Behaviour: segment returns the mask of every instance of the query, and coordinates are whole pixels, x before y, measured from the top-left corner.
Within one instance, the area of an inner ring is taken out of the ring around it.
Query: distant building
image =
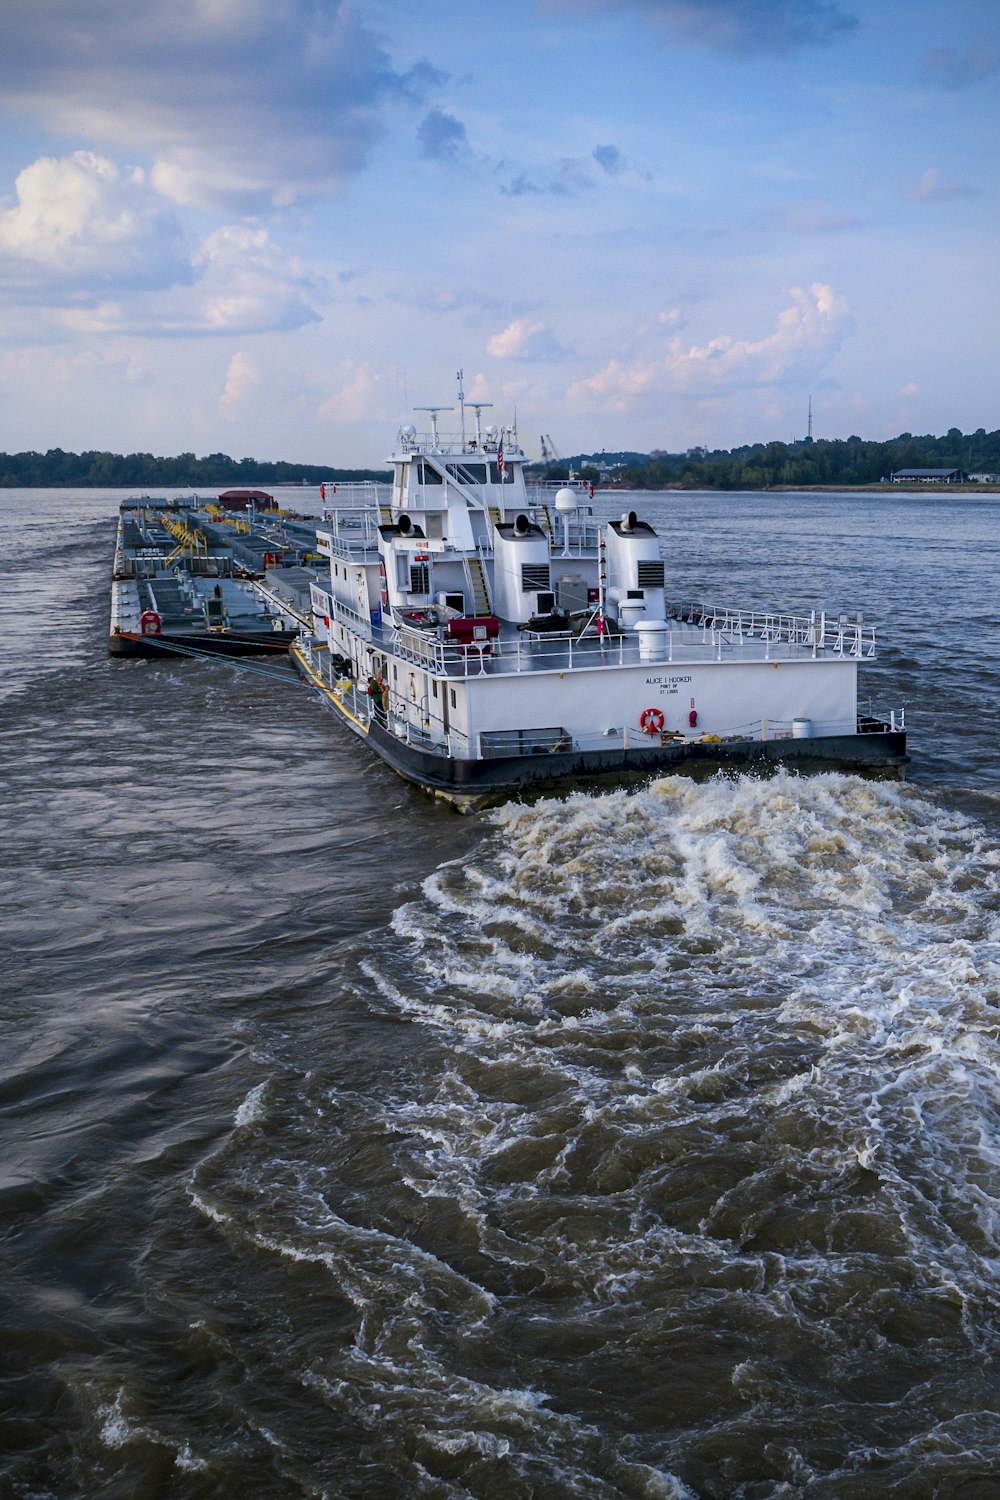
[[[273,495],[258,489],[233,489],[221,493],[217,498],[217,504],[226,511],[246,511],[251,503],[260,511],[276,511],[278,507]]]
[[[962,479],[962,470],[955,468],[913,468],[895,471],[890,475],[892,483],[959,483]]]
[[[967,477],[969,482],[975,483],[1000,484],[1000,473],[983,472],[969,473]]]

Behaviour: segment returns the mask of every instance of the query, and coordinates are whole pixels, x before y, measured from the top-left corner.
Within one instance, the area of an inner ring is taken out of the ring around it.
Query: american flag
[[[498,443],[497,454],[497,467],[500,477],[502,483],[505,475],[505,463],[503,451],[503,440],[502,436]]]

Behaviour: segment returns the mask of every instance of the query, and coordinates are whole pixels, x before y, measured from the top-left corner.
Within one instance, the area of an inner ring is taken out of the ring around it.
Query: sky
[[[558,453],[722,447],[805,437],[811,400],[813,436],[866,438],[1000,427],[998,153],[1000,122],[1000,4],[995,0],[475,0],[171,0],[5,0],[0,13],[0,449],[215,454],[351,466],[382,465],[412,407],[455,404],[459,368],[468,399],[494,402],[491,420],[516,423],[525,451],[538,457],[543,433]]]

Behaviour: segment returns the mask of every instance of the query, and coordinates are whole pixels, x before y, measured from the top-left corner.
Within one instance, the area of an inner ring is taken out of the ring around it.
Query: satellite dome
[[[571,489],[563,487],[556,494],[554,503],[557,511],[564,514],[569,514],[576,511],[578,504],[577,497]]]
[[[416,438],[416,429],[414,425],[409,423],[403,425],[400,430],[401,437],[404,441],[411,442]]]

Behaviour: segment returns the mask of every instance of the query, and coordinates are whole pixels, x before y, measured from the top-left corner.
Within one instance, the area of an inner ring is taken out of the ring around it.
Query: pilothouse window
[[[443,484],[443,476],[435,469],[430,465],[423,462],[418,463],[418,479],[421,484],[434,484],[439,485]]]
[[[453,477],[466,484],[485,484],[487,480],[487,467],[485,463],[447,464],[447,472]]]
[[[490,479],[493,484],[497,484],[501,483],[510,484],[514,483],[514,474],[511,466],[505,464],[505,470],[502,482],[500,475],[498,467],[496,463],[491,463],[489,467],[490,471]]]

